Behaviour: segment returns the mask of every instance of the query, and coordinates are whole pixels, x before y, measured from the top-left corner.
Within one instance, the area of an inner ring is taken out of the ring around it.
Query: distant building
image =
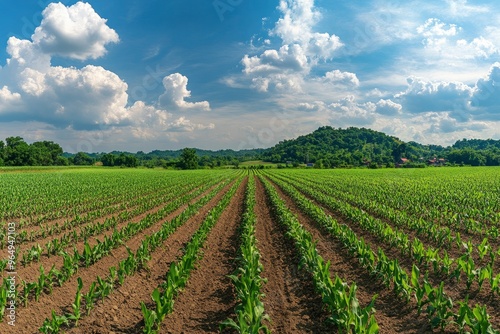
[[[312,163],[308,163],[307,162],[306,167],[314,167],[314,164]]]
[[[410,160],[406,158],[400,158],[398,162],[400,164],[404,164],[410,162]]]
[[[434,157],[433,159],[430,159],[427,161],[428,165],[433,166],[443,166],[446,162],[447,161],[443,158],[438,158]]]

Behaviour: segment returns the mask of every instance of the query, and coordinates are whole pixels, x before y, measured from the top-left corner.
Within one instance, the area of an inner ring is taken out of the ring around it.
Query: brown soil
[[[468,292],[469,294],[469,304],[472,308],[476,303],[487,305],[488,314],[490,315],[490,321],[496,329],[500,327],[500,321],[499,296],[493,297],[486,292],[489,291],[489,282],[484,282],[483,289],[480,293],[477,290],[477,282],[473,284],[471,290],[467,292],[465,286],[465,279],[463,274],[461,281],[457,284],[455,279],[444,279],[445,283],[445,291],[450,298],[454,301],[456,307],[458,307],[458,301],[464,301]],[[397,259],[401,267],[411,274],[413,261],[410,257],[401,255],[401,252],[397,248],[391,247],[385,243],[376,236],[363,229],[356,223],[346,219],[341,215],[322,205],[304,194],[307,197],[315,204],[338,221],[340,223],[348,225],[356,234],[359,238],[363,238],[368,245],[375,251],[378,247],[382,248],[388,257],[393,259]],[[283,198],[287,200],[287,204],[292,207],[292,211],[297,212],[302,215],[292,200],[277,187],[279,192]],[[429,276],[430,282],[437,287],[444,278],[434,275],[432,269],[430,269]],[[324,231],[314,222],[310,227],[319,231],[317,232],[322,235],[328,235],[328,232]],[[405,319],[404,314],[401,314],[401,310],[396,310],[395,314],[398,318]],[[357,259],[353,258],[352,261],[356,263],[353,269],[365,270],[357,264]],[[376,305],[377,312],[376,317],[378,321],[380,310],[379,301]],[[455,258],[462,255],[451,251],[450,256]],[[380,293],[378,300],[383,296],[381,290],[375,290],[374,293]],[[419,319],[426,321],[425,315],[421,315]],[[409,324],[416,323],[411,316]],[[393,300],[397,300],[397,296],[393,296]],[[416,311],[413,312],[416,318]],[[359,285],[359,281],[355,282]],[[416,306],[411,307],[416,309]]]
[[[124,284],[118,288],[102,302],[98,303],[89,316],[84,318],[79,322],[79,326],[68,331],[68,333],[80,333],[91,334],[115,332],[116,333],[142,333],[143,318],[140,306],[141,301],[147,304],[151,301],[151,292],[163,282],[166,274],[172,262],[176,261],[183,253],[183,248],[204,220],[209,210],[215,206],[229,189],[231,185],[227,185],[206,205],[194,216],[181,226],[153,253],[148,265],[150,272],[142,271],[125,279]]]
[[[257,218],[256,233],[257,243],[261,256],[261,261],[264,268],[260,276],[268,280],[263,286],[262,291],[265,295],[263,302],[266,313],[270,316],[271,322],[266,325],[275,333],[331,333],[336,331],[332,326],[326,323],[327,314],[323,311],[321,298],[314,290],[311,278],[302,271],[298,270],[299,259],[296,253],[293,243],[286,238],[284,229],[276,223],[262,184],[258,179],[256,185],[256,205],[255,210]]]
[[[228,276],[236,270],[236,257],[239,246],[239,235],[238,228],[243,212],[247,179],[242,183],[229,204],[210,233],[205,243],[203,257],[197,266],[196,270],[192,272],[185,290],[177,297],[173,313],[167,317],[161,326],[160,333],[218,333],[220,323],[232,315],[236,304],[231,281]]]
[[[111,252],[110,256],[107,256],[88,268],[80,268],[77,274],[75,275],[61,287],[54,287],[53,293],[49,295],[42,294],[39,301],[30,300],[27,308],[19,308],[16,310],[17,314],[16,328],[8,328],[9,333],[36,333],[38,328],[41,326],[45,318],[50,317],[51,310],[55,310],[58,315],[65,313],[70,309],[76,292],[77,282],[76,284],[77,277],[81,277],[83,282],[83,288],[82,293],[86,293],[91,283],[96,280],[96,276],[105,277],[109,272],[109,268],[113,266],[117,268],[119,262],[129,256],[124,245]],[[189,205],[185,204],[169,215],[163,220],[135,236],[125,243],[134,253],[140,245],[145,234],[150,234],[159,229],[163,222],[170,220],[179,214]],[[224,189],[201,210],[193,219],[197,219],[202,213],[207,211],[216,204],[224,192],[228,190],[231,185],[227,185]],[[150,278],[142,277],[132,287],[132,291],[127,299],[131,299],[132,293],[144,286],[144,282],[149,282]],[[182,245],[179,243],[175,243],[175,239],[168,239],[164,245],[173,244],[177,246]],[[6,331],[7,323],[0,323],[0,333]],[[123,309],[123,301],[114,305]],[[168,267],[163,267],[163,274],[158,273],[157,275],[164,275]],[[79,331],[77,329],[76,333],[92,333],[87,331]],[[101,322],[104,318],[98,314],[97,317]],[[194,202],[199,198],[203,196],[203,194],[190,202]],[[115,290],[110,296],[118,295]],[[155,255],[163,253],[156,250]],[[133,305],[139,307],[139,301]],[[85,318],[80,322],[85,323]],[[154,290],[150,288],[149,293]],[[140,275],[135,275],[132,277],[137,277]]]
[[[319,254],[326,260],[331,262],[330,271],[332,279],[337,274],[342,280],[350,285],[356,283],[358,289],[356,294],[361,306],[365,306],[369,304],[373,296],[378,294],[375,305],[376,312],[375,317],[382,333],[420,333],[431,332],[424,315],[418,317],[414,309],[411,304],[407,305],[403,302],[390,290],[375,280],[364,268],[360,266],[356,258],[351,256],[340,242],[320,229],[318,224],[304,214],[297,206],[290,197],[285,194],[280,188],[274,185],[280,196],[286,203],[289,208],[298,218],[300,222],[313,237],[317,242],[317,249]]]

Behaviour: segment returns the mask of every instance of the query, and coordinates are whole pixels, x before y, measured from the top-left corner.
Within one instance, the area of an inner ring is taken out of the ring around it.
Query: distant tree
[[[406,143],[400,143],[393,149],[392,154],[393,157],[395,162],[399,162],[399,161],[403,156],[406,152],[407,147]]]
[[[83,152],[78,152],[73,158],[73,164],[76,165],[91,165],[94,163],[94,159],[87,154]]]
[[[56,160],[55,165],[60,166],[68,166],[70,163],[68,159],[68,158],[62,156],[58,156]]]
[[[449,162],[460,164],[464,164],[474,166],[482,166],[486,165],[486,157],[480,152],[468,147],[463,149],[454,149],[449,152],[448,157]]]
[[[139,161],[136,157],[131,155],[127,155],[125,158],[125,164],[123,164],[127,167],[137,167],[139,165]]]
[[[196,169],[198,166],[198,158],[196,154],[196,150],[192,148],[184,148],[180,156],[180,160],[179,164],[180,168],[185,169]]]
[[[102,162],[103,166],[106,166],[110,167],[115,165],[115,155],[110,153],[108,153],[101,156],[100,161]]]
[[[18,137],[10,137],[6,138],[6,146],[4,150],[5,152],[5,165],[12,166],[25,166],[29,165],[30,161],[30,148],[28,144],[21,137],[17,136]]]
[[[0,142],[0,166],[2,166],[4,165],[5,153],[5,144],[1,139]]]

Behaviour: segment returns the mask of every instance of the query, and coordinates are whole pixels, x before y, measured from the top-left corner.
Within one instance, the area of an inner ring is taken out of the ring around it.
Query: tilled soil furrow
[[[455,279],[435,275],[432,268],[429,268],[429,273],[428,278],[430,283],[437,287],[443,280],[445,283],[445,292],[453,301],[458,310],[458,302],[467,299],[469,300],[469,305],[473,307],[476,303],[486,305],[490,319],[495,328],[500,328],[500,297],[491,295],[489,282],[484,283],[482,292],[478,292],[478,283],[474,282],[471,289],[467,292],[466,285],[465,274],[462,273],[462,279],[457,283]],[[402,255],[400,250],[385,243],[378,237],[362,228],[360,225],[345,218],[341,215],[331,210],[303,193],[303,195],[316,205],[321,208],[340,223],[348,225],[359,238],[363,238],[368,245],[370,245],[371,249],[376,252],[379,246],[389,258],[398,260],[399,265],[410,275],[414,261],[412,258],[406,255]],[[291,199],[281,191],[278,186],[278,191],[282,194],[283,198],[287,198],[287,203],[294,203]],[[462,254],[449,253],[452,258],[457,258]],[[313,228],[319,229],[318,224],[312,224]],[[320,231],[322,235],[328,232]],[[358,261],[354,258],[353,261]]]
[[[380,333],[423,333],[431,331],[427,320],[424,315],[418,316],[415,308],[410,304],[406,304],[402,301],[390,290],[375,280],[359,263],[356,258],[352,257],[341,243],[324,231],[310,218],[301,211],[290,197],[283,192],[280,188],[273,183],[280,197],[284,200],[291,211],[296,214],[300,222],[313,237],[317,242],[317,249],[319,254],[326,260],[331,262],[330,270],[331,276],[337,275],[344,281],[350,285],[355,282],[358,287],[356,294],[361,306],[367,305],[375,294],[378,294],[375,305],[376,312],[375,317],[380,327]]]
[[[141,300],[147,304],[151,302],[151,292],[163,282],[172,262],[176,261],[183,253],[183,249],[200,226],[209,211],[216,205],[231,186],[233,182],[226,186],[206,205],[194,216],[176,230],[152,255],[151,259],[148,263],[149,271],[141,271],[130,277],[126,278],[123,285],[119,287],[102,302],[97,303],[94,309],[89,316],[84,318],[79,322],[79,326],[68,331],[68,333],[91,333],[98,334],[103,333],[107,334],[111,331],[117,333],[142,333],[142,322],[143,318],[140,305]]]
[[[311,277],[298,269],[299,259],[295,251],[293,243],[285,237],[285,231],[275,220],[262,183],[257,178],[256,183],[256,204],[255,211],[257,218],[256,231],[257,245],[259,249],[263,266],[261,277],[267,279],[261,290],[265,295],[263,302],[266,313],[270,316],[271,322],[266,325],[275,333],[331,333],[336,331],[333,327],[325,322],[327,315],[323,310],[321,297],[315,292]]]
[[[192,272],[185,290],[177,297],[174,308],[174,312],[165,319],[161,326],[160,333],[218,333],[220,323],[228,318],[233,312],[236,304],[231,281],[228,276],[236,270],[236,258],[239,246],[238,228],[244,208],[244,201],[247,178],[240,186],[227,207],[210,233],[203,248],[203,256],[196,269]]]
[[[77,274],[76,274],[61,287],[54,287],[53,293],[50,295],[43,294],[38,302],[31,299],[27,308],[16,309],[17,315],[16,327],[10,332],[23,334],[32,333],[37,333],[45,318],[50,316],[51,310],[55,310],[58,315],[69,311],[75,295],[77,286],[77,277],[81,277],[83,281],[83,288],[82,293],[86,293],[91,283],[95,281],[97,276],[104,277],[109,274],[109,268],[113,266],[117,268],[119,262],[129,256],[124,245],[113,250],[110,255],[102,259],[88,268],[80,268]],[[170,220],[179,214],[189,205],[187,203],[170,214],[165,218],[133,237],[125,243],[134,253],[137,250],[146,234],[150,234],[158,230],[163,223]],[[185,224],[190,226],[199,216],[204,214],[218,202],[222,196],[231,186],[227,184],[196,216]],[[148,282],[150,278],[144,277],[139,282],[132,286],[134,290],[139,290],[144,282]],[[210,191],[201,194],[189,203],[193,203]],[[79,331],[79,326],[74,333],[94,333],[91,331]],[[0,332],[3,333],[3,328],[7,325],[3,322],[0,326]],[[163,245],[173,244],[169,241],[175,239],[168,239]],[[182,244],[174,242],[175,248]],[[115,290],[112,295],[117,295]],[[98,319],[103,319],[99,314]],[[102,304],[99,301],[96,306]],[[118,306],[123,307],[121,302]],[[85,318],[80,321],[85,322]],[[141,306],[137,303],[137,307]]]

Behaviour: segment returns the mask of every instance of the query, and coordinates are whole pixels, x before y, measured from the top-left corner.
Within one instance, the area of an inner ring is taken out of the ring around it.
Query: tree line
[[[429,160],[438,158],[443,159],[449,165],[500,166],[500,140],[463,139],[448,147],[437,145],[423,145],[413,141],[405,142],[381,132],[363,128],[337,129],[327,126],[318,129],[312,133],[292,140],[285,140],[268,149],[210,151],[191,148],[173,151],[163,151],[157,150],[147,153],[140,151],[136,153],[114,151],[107,153],[91,153],[79,152],[75,154],[65,153],[60,145],[52,141],[39,141],[28,144],[19,136],[6,138],[5,142],[0,140],[0,166],[48,166],[93,165],[128,167],[157,167],[182,169],[213,168],[228,166],[238,167],[243,161],[260,160],[274,163],[298,166],[302,164],[311,164],[319,168],[356,167],[363,166],[384,167],[394,167],[404,160],[407,166],[417,167],[426,165]]]

